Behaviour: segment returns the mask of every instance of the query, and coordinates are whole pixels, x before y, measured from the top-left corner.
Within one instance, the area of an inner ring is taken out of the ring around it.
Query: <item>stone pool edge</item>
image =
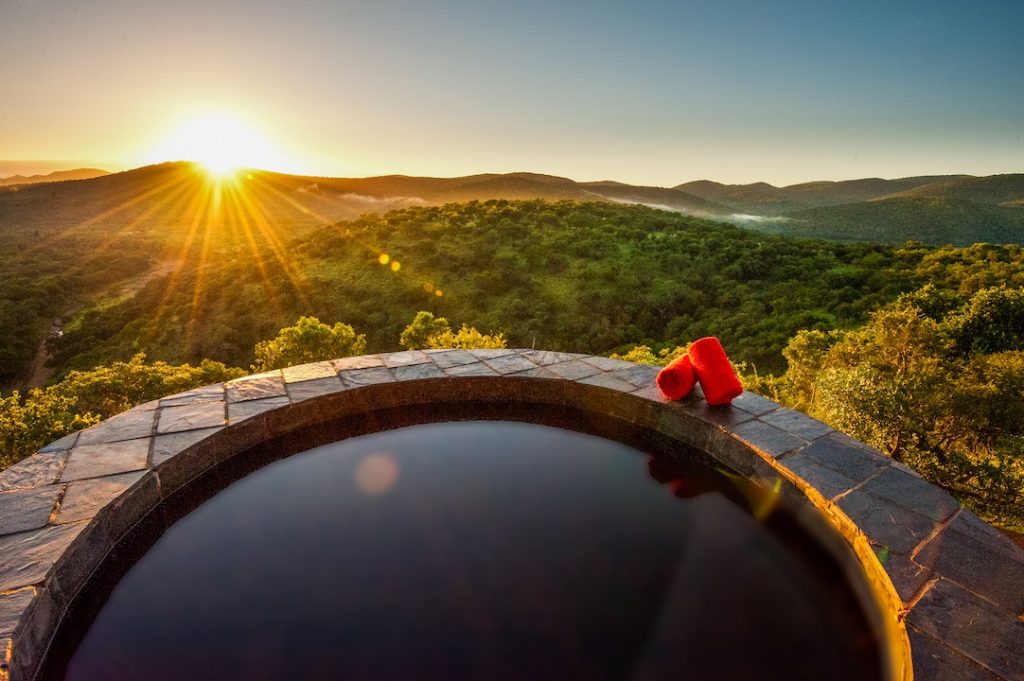
[[[391,353],[312,363],[208,386],[144,404],[55,442],[0,473],[0,679],[33,679],[66,608],[107,552],[131,526],[159,502],[219,462],[274,436],[345,414],[367,413],[382,408],[441,401],[503,398],[538,404],[563,404],[637,424],[704,451],[740,473],[777,487],[785,498],[808,509],[808,523],[823,522],[842,537],[856,557],[876,597],[892,616],[883,624],[896,652],[889,661],[892,679],[909,679],[916,674],[920,679],[1024,678],[1024,552],[945,493],[897,462],[807,416],[747,391],[729,407],[709,407],[698,391],[684,402],[668,402],[653,384],[657,368],[600,357],[533,350],[446,350]]]

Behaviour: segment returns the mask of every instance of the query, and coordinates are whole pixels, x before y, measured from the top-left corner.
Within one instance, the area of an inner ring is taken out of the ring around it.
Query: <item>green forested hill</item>
[[[129,299],[79,314],[54,347],[59,368],[84,368],[144,351],[152,358],[178,362],[209,358],[244,367],[252,361],[252,346],[303,314],[347,322],[367,335],[370,351],[396,349],[400,332],[420,309],[487,331],[505,332],[511,345],[605,353],[640,343],[664,347],[708,334],[720,335],[737,358],[774,372],[782,368],[781,348],[796,331],[806,328],[845,328],[865,320],[868,312],[919,282],[915,268],[927,251],[874,245],[791,240],[762,235],[724,224],[646,208],[588,203],[501,200],[405,209],[344,222],[254,252],[238,245],[205,261],[195,253],[177,273],[154,279]]]
[[[1018,207],[1006,207],[984,202],[957,198],[952,194],[918,196],[909,192],[906,196],[798,211],[788,215],[791,220],[779,225],[780,232],[793,236],[900,243],[913,239],[931,245],[949,244],[963,246],[979,242],[1024,244],[1024,210]]]

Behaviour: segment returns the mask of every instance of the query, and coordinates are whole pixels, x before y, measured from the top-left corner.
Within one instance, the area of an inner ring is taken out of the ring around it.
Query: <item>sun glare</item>
[[[239,119],[217,115],[208,115],[189,119],[163,140],[152,156],[155,162],[185,160],[196,162],[214,177],[219,178],[230,176],[242,168],[278,169],[285,164],[282,158],[268,143],[265,138]]]

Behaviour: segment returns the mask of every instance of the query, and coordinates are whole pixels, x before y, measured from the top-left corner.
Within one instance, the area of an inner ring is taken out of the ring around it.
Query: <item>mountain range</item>
[[[496,199],[527,199],[593,201],[643,205],[734,223],[749,228],[787,236],[898,243],[913,239],[931,245],[966,245],[977,242],[1024,243],[1024,173],[978,177],[966,175],[921,176],[888,180],[873,178],[834,182],[821,181],[778,187],[765,183],[730,185],[703,180],[668,188],[631,185],[613,181],[579,182],[563,177],[524,172],[439,178],[394,175],[366,178],[311,177],[252,170],[240,172],[237,180],[263,199],[258,202],[270,208],[266,217],[297,229],[409,206]],[[144,213],[149,221],[174,222],[178,217],[157,205],[158,187],[190,183],[198,186],[207,180],[190,164],[176,161],[114,174],[88,168],[0,182],[0,230],[58,231],[112,212],[136,216]]]
[[[69,170],[57,171],[46,174],[23,176],[25,175],[16,175],[0,178],[0,187],[6,186],[43,183],[73,180],[89,179],[109,174],[106,170],[94,168],[80,168]]]

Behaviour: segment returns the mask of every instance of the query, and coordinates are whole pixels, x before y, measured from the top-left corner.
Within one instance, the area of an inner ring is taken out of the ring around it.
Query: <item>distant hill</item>
[[[1024,201],[1024,174],[1004,174],[985,177],[967,177],[927,184],[892,195],[896,197],[959,199],[982,203],[1008,206],[1021,205]]]
[[[738,212],[759,215],[777,216],[800,210],[870,200],[927,185],[963,178],[968,176],[924,176],[888,180],[873,178],[834,182],[830,181],[818,181],[778,187],[763,182],[741,185],[730,185],[704,180],[677,185],[675,189],[730,207]]]
[[[58,171],[43,175],[33,175],[29,176],[15,175],[4,178],[0,178],[0,186],[7,186],[32,184],[89,179],[103,176],[110,173],[105,170],[93,168],[81,168],[72,170]]]
[[[980,242],[1024,244],[1024,207],[1008,207],[947,196],[942,197],[905,195],[892,198],[804,210],[789,214],[790,220],[780,225],[777,231],[792,236],[896,243],[913,240],[930,245],[948,244],[962,246]]]

